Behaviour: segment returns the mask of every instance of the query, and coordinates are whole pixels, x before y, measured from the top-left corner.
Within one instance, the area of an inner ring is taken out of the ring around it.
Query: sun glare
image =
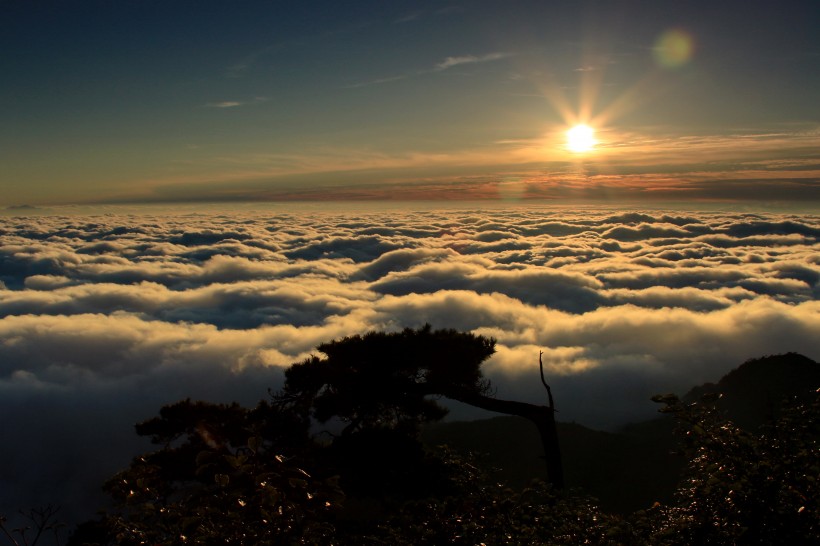
[[[592,150],[597,142],[594,137],[594,130],[590,127],[584,124],[580,124],[574,126],[566,132],[567,140],[567,147],[569,151],[578,153],[585,152]]]

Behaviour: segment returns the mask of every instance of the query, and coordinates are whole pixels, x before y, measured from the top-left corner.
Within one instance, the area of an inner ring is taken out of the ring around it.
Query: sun
[[[594,130],[586,124],[580,124],[574,126],[566,132],[567,142],[567,147],[569,151],[578,153],[587,152],[593,149],[597,142],[594,136]]]

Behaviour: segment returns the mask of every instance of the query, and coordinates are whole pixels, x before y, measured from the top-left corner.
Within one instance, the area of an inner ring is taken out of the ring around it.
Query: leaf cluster
[[[657,397],[656,401],[666,404],[662,411],[673,414],[679,422],[682,441],[682,452],[689,462],[686,474],[677,492],[677,507],[669,510],[659,544],[737,544],[760,545],[783,544],[816,544],[820,543],[820,412],[820,392],[815,392],[807,403],[788,402],[781,408],[780,417],[758,431],[744,430],[724,418],[715,408],[716,394],[697,403],[687,404],[672,396]]]
[[[289,368],[285,373],[286,381],[284,388],[276,397],[280,406],[322,423],[337,418],[346,423],[348,432],[365,429],[386,428],[416,431],[421,424],[442,419],[448,411],[434,399],[455,387],[481,393],[490,390],[489,382],[483,379],[480,366],[495,350],[495,340],[453,330],[434,330],[428,325],[417,330],[409,329],[394,333],[372,332],[322,344],[318,348],[326,357],[313,356]]]
[[[334,528],[326,523],[327,515],[338,509],[344,498],[335,477],[315,477],[301,467],[300,460],[306,446],[298,421],[284,416],[269,404],[263,403],[251,410],[235,405],[218,405],[186,400],[163,408],[160,416],[137,426],[138,432],[163,445],[161,449],[134,459],[129,468],[113,477],[105,486],[119,509],[97,524],[95,529],[81,529],[73,543],[128,544],[309,544],[331,534]],[[286,436],[286,429],[296,435]]]
[[[817,442],[820,435],[820,391],[806,403],[786,405],[777,420],[762,430],[744,430],[723,417],[711,399],[689,404],[672,395],[655,397],[676,420],[681,437],[681,452],[690,463],[672,506],[657,505],[624,518],[602,512],[592,498],[576,492],[559,491],[540,481],[518,492],[493,481],[471,458],[444,448],[432,451],[421,444],[417,434],[420,424],[440,418],[444,411],[433,396],[454,391],[486,394],[489,384],[482,378],[480,366],[494,351],[494,340],[450,330],[424,328],[393,333],[374,333],[346,338],[319,346],[326,358],[312,357],[287,369],[285,388],[253,409],[185,400],[162,408],[160,415],[137,426],[138,434],[149,437],[159,449],[135,459],[129,468],[112,478],[105,487],[117,503],[117,511],[75,534],[74,544],[421,544],[657,545],[662,546],[709,545],[820,544],[820,460]],[[341,433],[321,442],[312,435],[314,424],[339,418],[345,425]]]

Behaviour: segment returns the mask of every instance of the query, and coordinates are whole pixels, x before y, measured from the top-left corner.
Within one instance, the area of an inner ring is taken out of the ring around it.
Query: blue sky
[[[368,199],[494,199],[501,198],[815,201],[820,198],[820,106],[820,38],[814,29],[820,13],[817,2],[531,2],[401,2],[23,1],[0,3],[0,165],[0,206],[117,202]],[[595,128],[598,145],[586,153],[567,153],[564,132],[581,121]]]

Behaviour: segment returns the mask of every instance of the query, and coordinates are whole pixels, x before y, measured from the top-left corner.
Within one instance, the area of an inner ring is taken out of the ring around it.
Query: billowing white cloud
[[[492,336],[499,344],[485,370],[502,396],[539,402],[543,396],[536,370],[540,351],[563,418],[597,426],[612,426],[653,415],[650,395],[716,379],[748,358],[794,350],[818,359],[816,340],[820,338],[820,217],[804,215],[528,207],[341,211],[335,209],[248,211],[239,209],[193,214],[116,213],[94,216],[0,217],[0,413],[16,417],[0,421],[0,434],[26,449],[1,451],[0,467],[22,469],[2,482],[1,514],[25,505],[69,501],[88,516],[100,499],[83,490],[125,464],[136,450],[147,448],[132,434],[132,422],[152,416],[161,405],[186,397],[253,403],[281,384],[283,368],[307,356],[322,342],[370,330],[391,330],[428,323]],[[67,466],[54,461],[57,451],[73,462]],[[105,465],[90,462],[104,454]]]

